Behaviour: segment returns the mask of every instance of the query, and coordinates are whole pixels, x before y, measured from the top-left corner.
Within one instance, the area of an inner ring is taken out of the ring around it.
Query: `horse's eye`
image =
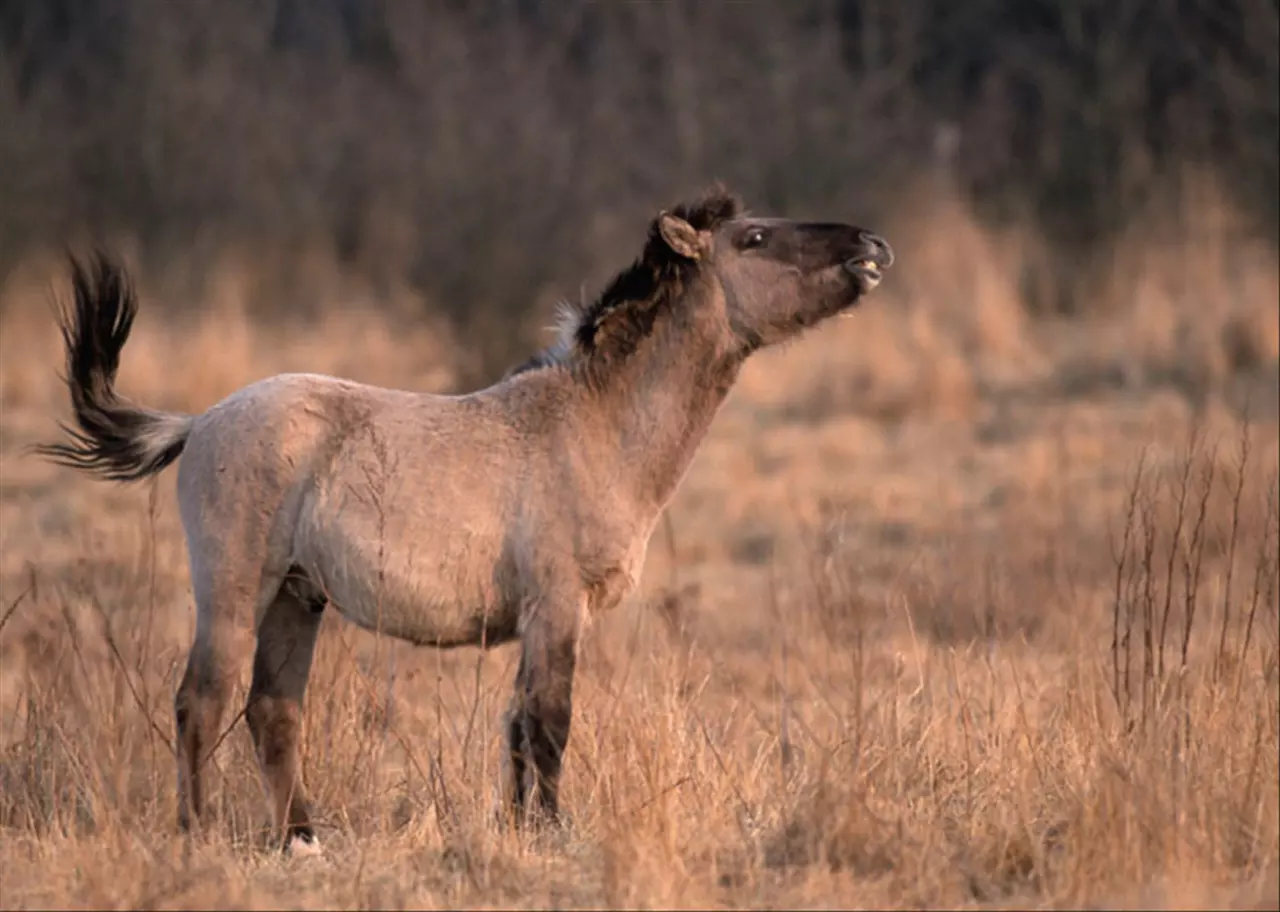
[[[759,228],[754,228],[747,231],[743,238],[742,245],[745,248],[751,248],[761,246],[764,242],[766,238],[766,234],[764,230]]]

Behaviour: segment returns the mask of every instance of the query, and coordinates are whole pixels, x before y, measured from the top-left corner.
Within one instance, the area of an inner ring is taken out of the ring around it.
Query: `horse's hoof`
[[[295,833],[289,839],[285,848],[286,855],[293,857],[315,857],[322,855],[322,849],[318,840],[313,834],[305,833]]]

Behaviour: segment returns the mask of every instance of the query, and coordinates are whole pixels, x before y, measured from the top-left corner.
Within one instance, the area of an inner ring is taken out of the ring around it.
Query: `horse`
[[[119,359],[137,312],[137,295],[125,269],[102,253],[70,261],[72,301],[59,310],[74,421],[59,441],[36,446],[42,457],[122,483],[144,479],[178,460],[177,493],[196,611],[195,635],[175,698],[180,828],[190,832],[204,810],[202,773],[244,658],[235,645],[246,628],[256,632],[246,719],[273,805],[274,830],[286,850],[316,846],[312,814],[299,773],[298,746],[301,712],[322,613],[329,607],[357,626],[435,648],[521,644],[513,694],[505,715],[504,793],[518,825],[533,806],[555,821],[563,754],[569,737],[577,646],[584,620],[617,606],[637,585],[651,535],[748,356],[851,309],[878,284],[895,257],[885,239],[856,225],[749,216],[738,197],[717,184],[697,198],[656,213],[639,256],[590,303],[563,306],[557,342],[485,388],[453,396],[384,388],[311,373],[280,374],[242,387],[197,416],[156,411],[118,397],[115,387]],[[386,482],[378,498],[362,495],[372,471]]]

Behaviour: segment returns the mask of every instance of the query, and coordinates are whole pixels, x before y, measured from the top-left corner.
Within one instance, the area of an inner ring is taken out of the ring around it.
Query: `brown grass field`
[[[495,827],[499,725],[514,670],[514,647],[441,653],[377,639],[327,616],[307,702],[304,770],[323,822],[323,856],[291,859],[261,848],[267,809],[245,726],[230,718],[212,773],[213,832],[189,843],[176,835],[172,695],[192,632],[193,610],[171,471],[135,488],[96,482],[22,454],[68,415],[48,294],[63,281],[58,260],[33,262],[8,283],[0,343],[0,900],[3,908],[656,907],[1280,908],[1280,634],[1277,553],[1277,307],[1280,267],[1274,247],[1252,242],[1208,192],[1197,210],[1195,241],[1140,235],[1122,243],[1086,317],[1061,322],[1026,318],[1017,277],[1035,273],[1033,240],[985,232],[954,202],[916,206],[886,230],[900,263],[861,311],[752,362],[717,421],[652,544],[642,591],[591,628],[584,644],[562,801],[572,821],[563,831],[522,838]],[[315,316],[287,323],[254,320],[251,259],[221,269],[194,319],[165,319],[162,283],[141,275],[142,313],[123,362],[121,391],[148,404],[199,411],[245,382],[285,370],[307,369],[426,390],[452,382],[445,330],[365,303],[369,295],[334,276]]]

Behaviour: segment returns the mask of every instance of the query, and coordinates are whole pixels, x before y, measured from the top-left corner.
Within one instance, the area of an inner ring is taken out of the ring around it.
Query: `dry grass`
[[[588,632],[562,799],[573,821],[565,831],[525,839],[495,829],[498,722],[513,672],[513,650],[437,652],[387,644],[326,617],[307,708],[304,772],[323,816],[324,857],[288,860],[260,848],[267,811],[244,725],[231,724],[216,757],[213,834],[191,845],[176,837],[171,701],[193,616],[171,476],[133,489],[95,483],[21,456],[21,446],[49,435],[66,408],[56,383],[57,343],[37,282],[14,287],[0,343],[0,901],[5,908],[527,907],[531,906],[1080,907],[1276,908],[1280,903],[1279,622],[1277,617],[1276,262],[1215,233],[1217,255],[1190,258],[1171,241],[1133,246],[1109,295],[1134,282],[1138,298],[1081,324],[1053,327],[1024,319],[1017,276],[1035,256],[1034,244],[986,235],[950,202],[894,232],[901,270],[860,314],[751,364],[671,508],[671,533],[655,537],[642,593]],[[251,378],[299,366],[425,390],[449,385],[447,349],[433,329],[410,334],[388,317],[320,302],[313,323],[261,328],[251,318],[251,282],[237,277],[192,323],[167,325],[145,309],[125,359],[123,389],[148,403],[198,409]],[[1251,423],[1237,416],[1245,392],[1256,408]]]

